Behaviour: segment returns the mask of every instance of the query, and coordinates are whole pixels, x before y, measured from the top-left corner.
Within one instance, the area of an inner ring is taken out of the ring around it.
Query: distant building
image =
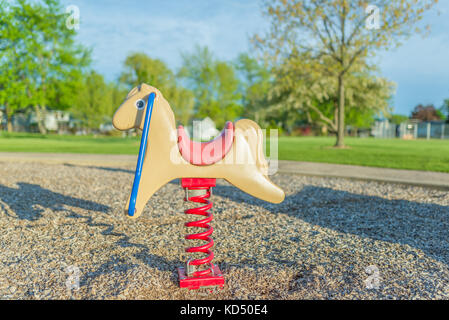
[[[115,129],[112,123],[102,123],[99,127],[99,131],[102,133],[107,133],[112,131],[115,130]]]
[[[53,132],[64,133],[69,132],[72,127],[71,122],[72,119],[70,113],[58,110],[46,110],[43,123],[46,130]],[[37,128],[38,122],[35,112],[31,112],[28,120],[29,126],[33,128]]]
[[[57,110],[48,110],[45,111],[43,125],[49,132],[68,133],[76,126],[76,120],[72,118],[69,112]],[[17,132],[38,132],[38,123],[36,113],[30,108],[26,108],[14,114],[11,119],[13,130]],[[5,112],[0,107],[0,130],[7,130],[7,121]]]

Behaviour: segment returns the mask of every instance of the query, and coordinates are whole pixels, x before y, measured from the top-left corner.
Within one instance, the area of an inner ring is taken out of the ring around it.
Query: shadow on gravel
[[[379,197],[363,195],[321,187],[307,186],[297,193],[287,196],[283,203],[276,205],[256,199],[237,190],[231,186],[216,186],[215,195],[222,196],[236,202],[260,206],[273,213],[283,213],[321,227],[370,239],[409,245],[442,262],[449,265],[449,207],[430,203],[421,203],[404,200],[390,200]]]
[[[135,174],[135,170],[131,170],[119,168],[110,167],[96,166],[81,166],[73,165],[68,163],[64,163],[64,166],[71,167],[82,167],[91,169],[95,169],[113,172],[119,172]]]
[[[68,196],[43,188],[39,185],[20,182],[21,183],[17,183],[18,188],[11,188],[0,184],[0,200],[8,205],[11,210],[15,213],[16,218],[24,220],[35,221],[42,217],[42,213],[46,209],[50,209],[54,211],[66,211],[65,206],[75,207],[87,210],[90,210],[107,213],[111,207],[94,202]]]
[[[162,271],[173,271],[173,265],[179,264],[177,260],[168,260],[164,258],[150,253],[150,249],[145,245],[137,243],[131,242],[129,237],[124,233],[115,231],[115,226],[112,224],[95,222],[92,216],[88,215],[82,215],[71,211],[70,218],[84,220],[84,223],[91,227],[99,227],[103,229],[100,233],[105,236],[110,236],[118,238],[115,244],[118,246],[125,248],[136,248],[140,250],[133,254],[135,258],[152,268]],[[103,275],[114,274],[125,274],[129,271],[139,267],[137,264],[131,264],[128,257],[120,257],[112,255],[109,260],[95,267],[95,269],[88,272],[80,279],[80,286],[88,286],[95,279]],[[118,277],[114,277],[112,282],[110,284],[111,286],[110,291],[112,296],[116,296],[122,292],[122,291],[132,279],[128,279],[128,278],[121,282]],[[172,279],[173,283],[177,283],[175,275],[173,274]]]

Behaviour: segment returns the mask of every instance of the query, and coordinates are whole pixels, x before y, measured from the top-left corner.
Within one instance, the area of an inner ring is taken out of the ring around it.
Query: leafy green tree
[[[172,106],[177,122],[184,125],[188,123],[191,119],[193,115],[194,105],[194,95],[192,91],[187,89],[180,86],[176,86],[174,87],[170,87],[167,92],[168,101],[170,101],[170,105]]]
[[[409,120],[409,117],[405,115],[397,114],[393,114],[388,118],[391,123],[398,125],[405,121]]]
[[[120,82],[127,86],[127,88],[132,88],[142,83],[147,83],[158,88],[167,88],[173,85],[175,81],[175,74],[166,66],[164,62],[158,59],[152,59],[144,53],[133,53],[126,58],[124,64],[124,70],[120,77]]]
[[[178,85],[176,77],[172,70],[169,69],[164,62],[158,59],[153,59],[142,53],[133,53],[126,58],[124,65],[124,70],[119,79],[121,84],[128,90],[142,83],[146,83],[158,88],[170,104],[175,114],[176,119],[183,123],[187,123],[192,115],[194,100],[192,92]]]
[[[84,82],[77,95],[77,99],[70,110],[75,117],[81,120],[83,125],[89,130],[93,128],[97,128],[102,123],[106,121],[110,121],[115,108],[117,107],[113,105],[113,91],[114,89],[112,85],[106,83],[103,76],[93,71],[91,71],[85,78]]]
[[[334,79],[328,83],[334,85],[338,94],[337,115],[337,136],[336,147],[344,147],[346,92],[350,87],[347,80],[361,62],[381,49],[390,48],[399,44],[400,40],[419,30],[413,28],[416,23],[422,19],[424,12],[433,6],[438,0],[374,0],[369,2],[369,7],[365,1],[335,0],[275,0],[266,3],[266,14],[271,21],[271,31],[263,36],[255,36],[255,41],[268,57],[272,57],[272,63],[275,64],[284,59],[293,57],[307,59],[308,72],[317,74],[323,77]]]
[[[114,111],[121,105],[124,100],[124,99],[129,91],[128,89],[124,88],[123,87],[120,83],[121,82],[113,82],[109,84],[111,91],[112,109],[113,107]],[[111,113],[112,117],[113,113]]]
[[[89,51],[74,42],[75,32],[67,28],[65,24],[67,16],[57,0],[47,0],[37,1],[17,0],[11,2],[8,8],[7,37],[3,38],[2,45],[7,48],[13,48],[15,54],[2,55],[2,64],[20,66],[20,71],[15,79],[19,82],[20,90],[15,94],[20,95],[20,91],[24,91],[25,95],[21,95],[20,101],[21,107],[33,106],[37,116],[40,133],[47,133],[43,124],[46,105],[53,104],[55,98],[63,99],[61,93],[56,91],[66,88],[76,87],[81,82],[83,69],[89,64]],[[10,81],[2,85],[12,92],[15,85]]]
[[[339,93],[336,79],[332,77],[326,77],[312,71],[308,58],[291,57],[274,69],[276,79],[270,91],[271,105],[269,110],[284,109],[293,111],[300,110],[298,114],[306,117],[307,122],[317,124],[334,133],[338,133],[338,115]],[[367,127],[376,115],[381,114],[388,115],[391,111],[389,105],[390,99],[394,92],[395,84],[375,75],[375,68],[370,67],[363,63],[358,62],[352,73],[346,76],[347,87],[345,97],[345,116],[349,124],[356,127]]]
[[[7,120],[7,129],[10,133],[13,129],[12,124],[12,117],[16,111],[23,107],[26,102],[25,95],[25,86],[23,80],[25,76],[23,62],[17,54],[16,49],[23,36],[24,31],[11,24],[11,22],[14,16],[8,2],[0,1],[0,89],[0,106],[4,106],[4,110]]]
[[[240,89],[244,111],[244,116],[254,119],[258,123],[260,123],[266,119],[266,113],[269,103],[268,95],[272,82],[272,75],[268,68],[246,53],[243,53],[239,55],[235,64],[238,76],[240,80]]]
[[[445,117],[447,122],[449,122],[449,99],[445,99],[443,104],[441,108],[440,109],[441,114],[442,112],[443,118]]]
[[[26,93],[24,84],[21,80],[23,77],[23,73],[21,72],[20,63],[14,63],[15,59],[12,52],[3,52],[0,62],[0,70],[3,70],[0,74],[0,106],[4,106],[4,110],[7,121],[7,128],[8,132],[13,132],[12,120],[12,116],[25,105],[26,101],[25,97]]]
[[[194,52],[189,54],[185,53],[182,55],[183,61],[183,65],[178,75],[183,80],[187,87],[194,93],[195,101],[195,108],[196,116],[201,117],[211,117],[219,127],[224,126],[225,121],[234,119],[240,116],[243,110],[241,103],[241,95],[239,92],[239,81],[233,66],[229,63],[216,60],[207,47],[202,48],[197,46]]]

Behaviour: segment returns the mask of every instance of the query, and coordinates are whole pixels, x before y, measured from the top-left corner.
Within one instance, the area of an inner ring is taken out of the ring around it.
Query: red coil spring
[[[197,265],[210,264],[212,268],[211,262],[214,256],[210,249],[214,244],[214,242],[210,236],[214,230],[209,224],[212,221],[213,217],[212,213],[208,211],[212,208],[213,204],[207,199],[211,196],[210,187],[189,187],[190,190],[207,190],[205,194],[196,196],[189,197],[186,201],[205,204],[204,206],[185,210],[186,214],[198,215],[205,216],[205,219],[185,223],[185,227],[197,227],[207,229],[206,231],[199,233],[186,235],[185,239],[198,240],[196,239],[207,241],[207,243],[201,246],[185,248],[185,252],[199,252],[207,254],[207,257],[200,259],[195,259],[189,262],[190,265],[199,266]],[[196,277],[208,275],[212,273],[211,268],[193,272],[191,276]]]

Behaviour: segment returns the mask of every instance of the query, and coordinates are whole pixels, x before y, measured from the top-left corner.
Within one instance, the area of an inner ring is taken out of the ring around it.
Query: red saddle
[[[191,164],[201,166],[213,164],[221,160],[228,153],[232,146],[234,138],[234,127],[233,123],[228,121],[219,136],[208,142],[198,142],[190,140],[183,126],[178,126],[178,148],[183,158]]]

